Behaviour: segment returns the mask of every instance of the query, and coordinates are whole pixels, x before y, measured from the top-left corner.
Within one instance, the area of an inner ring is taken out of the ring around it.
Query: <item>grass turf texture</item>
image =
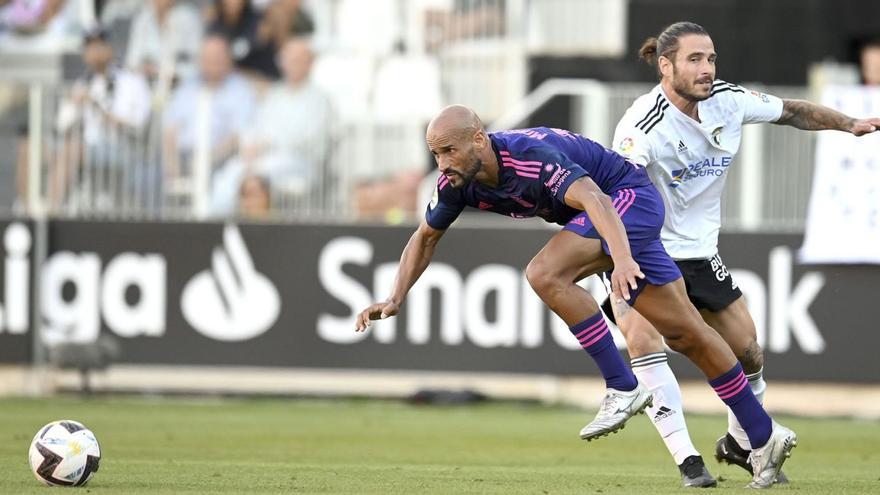
[[[620,433],[588,443],[578,439],[578,431],[592,414],[572,409],[513,404],[494,404],[456,407],[417,406],[381,401],[111,399],[86,400],[59,398],[46,400],[0,399],[0,493],[56,493],[69,489],[44,487],[35,480],[26,463],[29,441],[40,426],[52,420],[65,418],[82,421],[98,436],[103,455],[100,470],[89,484],[74,493],[176,494],[269,493],[651,493],[681,493],[678,472],[646,416],[635,417]],[[801,494],[880,493],[880,422],[779,418],[799,433],[799,446],[785,469],[793,483],[773,490]],[[713,475],[721,479],[716,492],[742,492],[748,475],[737,467],[718,465],[712,457],[714,442],[727,425],[723,416],[689,416],[689,428]]]

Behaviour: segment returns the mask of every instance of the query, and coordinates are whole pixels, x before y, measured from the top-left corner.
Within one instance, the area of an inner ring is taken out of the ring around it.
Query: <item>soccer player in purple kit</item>
[[[608,389],[595,419],[581,430],[580,437],[589,440],[619,430],[628,419],[649,405],[652,398],[619,355],[595,299],[575,283],[590,275],[610,270],[613,295],[627,301],[658,329],[673,349],[685,355],[704,372],[718,395],[736,415],[754,446],[752,461],[754,475],[749,487],[769,488],[797,440],[795,433],[771,420],[754,395],[734,354],[720,336],[703,322],[695,307],[688,301],[680,271],[661,245],[659,235],[664,217],[664,206],[645,169],[631,164],[621,156],[582,136],[564,130],[543,128],[487,133],[477,115],[467,107],[455,105],[443,109],[429,124],[425,138],[442,174],[426,215],[404,249],[391,295],[384,301],[370,305],[357,315],[355,331],[365,331],[372,321],[397,314],[406,294],[428,265],[439,240],[466,205],[517,218],[536,216],[564,226],[527,265],[526,276],[536,293],[564,321],[600,369]]]

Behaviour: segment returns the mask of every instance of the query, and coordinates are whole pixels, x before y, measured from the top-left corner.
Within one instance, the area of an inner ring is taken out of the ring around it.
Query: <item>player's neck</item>
[[[698,109],[698,101],[689,99],[682,96],[673,88],[671,83],[668,79],[664,79],[661,83],[661,87],[666,97],[680,112],[698,122],[702,122],[700,120]]]
[[[498,187],[499,181],[499,168],[498,161],[493,148],[490,146],[482,150],[482,151],[479,155],[482,165],[480,172],[473,178],[482,184],[492,188]]]

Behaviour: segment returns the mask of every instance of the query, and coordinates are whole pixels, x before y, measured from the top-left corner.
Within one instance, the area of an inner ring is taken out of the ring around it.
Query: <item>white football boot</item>
[[[623,428],[627,420],[633,416],[644,411],[646,407],[652,405],[653,397],[649,390],[639,383],[633,391],[624,391],[608,388],[595,418],[580,431],[580,438],[587,441],[613,433]]]
[[[784,462],[791,455],[791,451],[797,444],[797,436],[793,431],[773,421],[771,437],[763,447],[752,450],[749,458],[753,473],[753,480],[746,487],[758,489],[769,488],[775,483]]]

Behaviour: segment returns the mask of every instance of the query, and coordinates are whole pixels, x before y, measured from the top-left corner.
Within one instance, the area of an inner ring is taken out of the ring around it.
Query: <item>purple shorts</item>
[[[624,225],[629,242],[632,255],[645,275],[645,279],[639,281],[637,290],[632,293],[629,301],[631,305],[646,284],[663,285],[674,281],[682,276],[677,265],[664,249],[660,239],[660,233],[665,215],[665,208],[662,200],[653,185],[622,189],[609,194],[613,205],[618,212]],[[602,239],[586,213],[582,211],[562,228],[584,237]],[[604,238],[601,242],[604,252],[611,254]]]

